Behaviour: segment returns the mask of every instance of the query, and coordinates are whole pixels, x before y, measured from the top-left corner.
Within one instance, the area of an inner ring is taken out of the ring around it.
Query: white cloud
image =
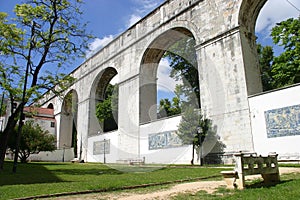
[[[136,7],[134,8],[134,12],[130,15],[128,20],[126,24],[126,28],[128,28],[137,22],[144,16],[160,5],[163,1],[164,0],[131,0],[135,3]]]
[[[136,12],[143,15],[148,13],[160,5],[163,1],[164,0],[133,0],[133,2],[137,5]]]
[[[88,58],[90,57],[106,45],[114,39],[113,35],[109,35],[102,38],[103,39],[98,38],[94,39],[94,41],[89,44],[89,49],[86,54],[87,59]]]
[[[130,18],[127,24],[127,27],[130,27],[140,20],[142,17],[138,15],[134,14],[133,13],[130,17]]]
[[[158,68],[157,77],[157,85],[158,91],[170,92],[174,92],[176,84],[181,84],[181,81],[177,81],[170,77],[171,68],[169,65],[169,61],[166,59],[162,59],[159,64]]]
[[[270,32],[271,28],[277,23],[292,17],[298,17],[300,13],[298,13],[300,12],[289,3],[291,3],[298,8],[300,8],[300,1],[298,0],[269,0],[264,6],[261,11],[258,17],[256,25],[256,32]]]
[[[125,25],[126,27],[124,28],[128,28],[140,20],[143,16],[147,14],[154,9],[165,0],[131,0],[135,3],[136,7],[134,8],[134,12],[130,15]],[[106,45],[114,39],[114,36],[112,35],[107,35],[109,36],[105,36],[102,38],[97,38],[92,42],[89,45],[89,49],[86,53],[86,58],[88,58],[90,57]]]

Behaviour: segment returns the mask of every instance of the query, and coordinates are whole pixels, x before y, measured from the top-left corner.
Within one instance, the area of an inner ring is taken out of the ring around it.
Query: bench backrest
[[[279,172],[277,158],[278,154],[269,154],[271,155],[265,157],[261,156],[253,156],[253,154],[246,154],[240,153],[235,155],[236,165],[235,170],[239,173],[243,173],[244,175],[265,174],[274,174]]]

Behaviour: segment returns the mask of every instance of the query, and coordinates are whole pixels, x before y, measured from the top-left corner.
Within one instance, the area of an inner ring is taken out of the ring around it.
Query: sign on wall
[[[280,137],[289,136],[300,135],[300,105],[293,105],[295,106],[284,107],[282,108],[265,111],[265,117],[267,133],[267,137],[269,138]]]
[[[93,143],[93,155],[95,155],[104,154],[104,150],[106,155],[107,154],[111,153],[110,152],[110,140],[101,140],[103,141],[98,141]]]
[[[175,131],[170,131],[161,133],[153,134],[149,134],[148,138],[149,144],[149,150],[153,150],[160,149],[177,147],[182,146],[182,142],[178,136]]]

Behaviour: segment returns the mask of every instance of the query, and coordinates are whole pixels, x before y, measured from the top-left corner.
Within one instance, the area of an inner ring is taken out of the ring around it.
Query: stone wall
[[[76,69],[71,73],[77,80],[65,94],[74,89],[78,97],[77,135],[78,145],[82,147],[82,159],[89,161],[99,161],[92,153],[92,147],[95,141],[104,139],[97,135],[101,128],[95,116],[95,107],[96,91],[102,76],[106,69],[111,68],[115,69],[120,81],[119,92],[119,127],[114,136],[107,134],[108,140],[110,136],[118,141],[116,145],[118,152],[112,157],[117,160],[141,156],[140,137],[146,121],[156,120],[152,115],[156,97],[155,91],[147,92],[141,92],[141,88],[145,85],[145,77],[155,77],[149,81],[155,80],[157,65],[164,51],[168,48],[170,44],[183,35],[192,36],[196,42],[196,47],[201,94],[201,104],[207,118],[212,119],[222,142],[226,147],[225,151],[230,152],[243,150],[252,151],[253,145],[248,100],[248,96],[261,91],[257,58],[255,53],[254,32],[254,24],[259,11],[263,4],[252,0],[213,0],[209,1],[199,0],[168,0],[119,36]],[[41,103],[46,107],[49,103],[53,103],[58,127],[66,123],[61,113],[63,98],[45,95],[45,101]],[[65,140],[70,139],[70,134],[61,131],[56,134]],[[253,11],[252,15],[247,12],[251,7]],[[169,34],[175,31],[179,34]],[[69,136],[60,136],[63,134],[69,134]],[[151,64],[152,68],[148,68]],[[149,133],[156,134],[151,131]]]
[[[267,154],[270,152],[275,152],[279,154],[279,158],[285,156],[295,157],[295,155],[299,157],[300,129],[299,127],[300,123],[300,99],[297,95],[300,91],[300,85],[295,85],[285,89],[281,89],[266,93],[249,97],[249,101],[250,109],[254,149],[259,154]]]

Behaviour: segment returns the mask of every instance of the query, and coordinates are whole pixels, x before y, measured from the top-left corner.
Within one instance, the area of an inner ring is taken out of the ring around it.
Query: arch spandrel
[[[89,91],[90,91],[89,99],[90,98],[92,99],[103,100],[104,96],[104,92],[108,84],[112,79],[114,76],[118,74],[118,72],[116,68],[111,67],[107,67],[99,72],[98,73],[91,82],[92,83]]]
[[[171,46],[182,40],[186,42],[189,38],[195,40],[193,33],[188,29],[184,27],[180,26],[181,27],[173,27],[154,37],[147,47],[143,54],[140,67],[139,82],[139,92],[140,96],[139,116],[140,123],[147,123],[157,119],[157,72],[160,60],[162,59],[165,52],[169,51]],[[173,53],[178,53],[177,51]],[[183,56],[182,54],[178,56]],[[199,66],[194,66],[197,68]]]
[[[245,27],[248,31],[249,32],[254,34],[255,30],[256,21],[260,11],[267,1],[268,0],[242,0],[240,4],[239,14],[238,17],[238,21],[239,25]]]
[[[208,108],[209,116],[215,116],[214,120],[224,138],[230,133],[229,138],[239,138],[235,140],[227,139],[228,150],[235,150],[236,144],[246,141],[246,145],[239,147],[251,150],[251,131],[249,127],[249,117],[247,99],[248,95],[256,93],[258,85],[257,60],[255,56],[254,29],[258,13],[267,0],[169,0],[132,27],[114,40],[94,56],[86,61],[74,74],[78,80],[72,87],[77,89],[80,100],[79,117],[84,123],[80,130],[87,148],[92,149],[93,142],[87,142],[92,136],[96,136],[99,127],[92,127],[96,121],[95,116],[91,117],[95,107],[95,100],[98,95],[98,100],[104,99],[101,95],[107,86],[99,82],[108,83],[112,75],[109,71],[105,71],[105,66],[115,66],[121,82],[120,108],[124,109],[119,117],[121,126],[118,132],[134,134],[136,141],[124,138],[120,138],[119,148],[124,149],[133,148],[131,152],[136,153],[138,144],[140,105],[139,97],[141,94],[139,90],[141,86],[155,80],[158,63],[165,51],[172,43],[183,35],[191,36],[195,39],[200,81],[208,89],[201,94],[201,103],[204,109]],[[224,124],[231,124],[225,129],[221,129]],[[155,85],[145,89],[154,90]],[[143,106],[151,108],[150,102]],[[220,77],[216,82],[216,72]],[[223,110],[217,105],[224,105]],[[243,115],[234,115],[242,112]],[[220,84],[224,91],[219,88]],[[152,101],[156,100],[154,95]],[[91,153],[86,150],[86,154]],[[217,111],[213,112],[215,107]],[[243,138],[239,139],[242,134]]]
[[[73,148],[74,152],[74,156],[77,157],[77,126],[78,104],[78,96],[77,92],[73,89],[71,89],[71,90],[67,92],[63,99],[60,116],[59,138],[58,139],[59,143],[58,144],[59,148]]]
[[[96,116],[96,108],[97,104],[105,99],[105,96],[106,90],[111,81],[118,73],[118,72],[115,68],[111,67],[108,67],[102,70],[97,74],[92,82],[91,86],[88,110],[89,110],[89,126],[88,135],[91,136],[97,134],[102,133],[106,130],[105,129],[104,125],[99,123],[99,121]],[[118,119],[115,119],[116,123]],[[115,117],[117,118],[117,116],[113,116]]]

